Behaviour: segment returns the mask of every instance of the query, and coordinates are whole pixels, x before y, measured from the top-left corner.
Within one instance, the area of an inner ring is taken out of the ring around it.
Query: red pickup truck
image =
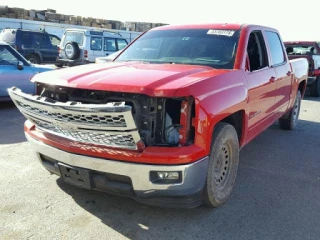
[[[310,95],[313,97],[320,97],[320,42],[312,41],[296,41],[292,42],[284,42],[288,56],[289,60],[299,58],[305,58],[308,60],[309,66],[308,75],[307,86],[310,87]]]
[[[24,129],[27,138],[38,159],[47,170],[62,177],[65,182],[84,188],[98,190],[133,198],[143,203],[160,206],[189,208],[204,204],[211,207],[216,207],[224,203],[231,193],[236,177],[239,160],[239,150],[278,119],[282,129],[293,129],[298,119],[301,100],[307,85],[308,63],[306,59],[288,60],[284,45],[276,29],[254,25],[226,24],[208,24],[204,25],[169,26],[152,29],[143,34],[126,48],[112,63],[95,64],[58,70],[37,75],[31,80],[37,84],[37,95],[33,96],[26,94],[15,88],[8,90],[13,101],[27,119]]]

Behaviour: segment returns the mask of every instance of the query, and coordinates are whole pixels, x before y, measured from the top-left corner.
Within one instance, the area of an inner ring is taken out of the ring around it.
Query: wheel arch
[[[223,117],[214,123],[212,123],[211,136],[212,136],[213,136],[215,128],[216,128],[217,124],[222,122],[227,123],[231,125],[235,128],[236,131],[238,136],[239,146],[242,146],[244,141],[244,138],[246,130],[246,122],[245,118],[246,118],[245,110],[243,109],[239,109],[239,110],[228,115]],[[211,142],[213,138],[211,137],[210,144],[211,147],[212,142]]]
[[[298,91],[300,91],[302,99],[304,97],[307,85],[307,81],[305,80],[304,80],[300,82],[298,87]]]

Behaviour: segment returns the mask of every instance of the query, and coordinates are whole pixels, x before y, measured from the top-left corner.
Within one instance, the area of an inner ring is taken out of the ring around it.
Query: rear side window
[[[35,47],[50,47],[51,45],[49,41],[49,37],[48,39],[47,35],[39,34],[35,34],[33,35],[34,37],[34,41]]]
[[[102,38],[100,37],[91,37],[90,44],[90,49],[93,50],[98,50],[98,51],[102,50]]]
[[[104,51],[114,51],[118,50],[116,48],[116,39],[114,38],[105,38],[104,41]]]
[[[124,39],[117,39],[118,50],[120,50],[124,49],[127,45],[127,41]]]
[[[284,54],[282,46],[279,35],[277,33],[269,31],[266,31],[266,35],[270,48],[271,53],[272,65],[277,65],[283,63],[285,60]]]
[[[80,46],[82,46],[83,42],[84,36],[83,32],[79,32],[67,31],[69,32],[65,32],[64,39],[64,44],[66,44],[68,42],[75,42]]]
[[[52,45],[57,46],[59,46],[60,42],[60,39],[57,37],[53,35],[49,35],[50,40]]]
[[[32,34],[30,33],[21,33],[20,36],[20,44],[25,46],[26,47],[31,47],[32,45]]]

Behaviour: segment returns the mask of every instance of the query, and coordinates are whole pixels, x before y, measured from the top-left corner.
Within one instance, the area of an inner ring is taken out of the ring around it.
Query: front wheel
[[[288,114],[286,114],[282,117],[279,120],[279,122],[280,128],[288,130],[290,130],[294,129],[297,123],[300,111],[301,101],[301,95],[300,91],[298,91],[296,97],[293,107],[291,109]]]
[[[239,160],[239,145],[237,133],[235,129],[232,125],[225,123],[218,123],[214,131],[211,146],[211,151],[209,156],[209,160],[206,183],[203,190],[203,198],[204,204],[210,207],[217,207],[223,204],[227,200],[231,193],[233,186],[235,182],[237,172]]]

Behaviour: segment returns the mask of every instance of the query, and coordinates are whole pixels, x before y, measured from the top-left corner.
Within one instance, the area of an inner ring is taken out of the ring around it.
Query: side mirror
[[[23,70],[24,66],[23,62],[22,61],[18,61],[17,68],[19,70]]]

